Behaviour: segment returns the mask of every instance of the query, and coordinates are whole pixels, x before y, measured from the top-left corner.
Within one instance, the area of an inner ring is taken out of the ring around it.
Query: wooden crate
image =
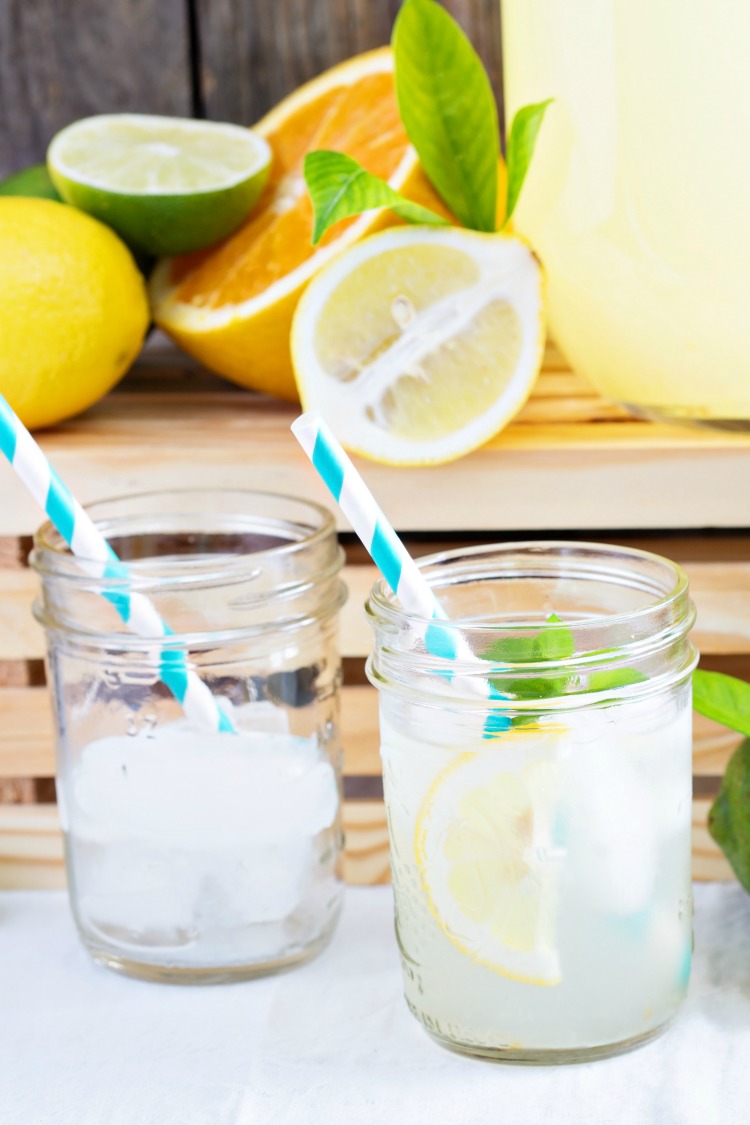
[[[596,538],[654,549],[686,564],[698,609],[696,637],[707,667],[750,676],[750,534],[743,529],[750,483],[750,437],[642,422],[603,400],[550,347],[535,394],[514,424],[482,449],[453,465],[406,472],[362,462],[362,473],[415,554],[459,543],[530,537]],[[288,431],[296,409],[230,386],[156,343],[117,390],[88,413],[40,436],[45,450],[84,502],[141,489],[196,485],[269,488],[329,503],[329,499]],[[51,719],[43,672],[43,638],[29,611],[36,582],[25,561],[39,515],[5,463],[0,466],[0,832],[0,886],[47,887],[63,884],[62,849],[54,803]],[[351,594],[341,622],[345,678],[343,702],[347,847],[346,874],[351,882],[374,883],[388,880],[387,841],[377,743],[376,697],[363,676],[369,637],[361,606],[375,574],[371,563],[340,520],[348,560],[345,575]],[[705,831],[706,814],[738,736],[698,717],[694,751],[694,853],[697,878],[731,878],[731,870]]]

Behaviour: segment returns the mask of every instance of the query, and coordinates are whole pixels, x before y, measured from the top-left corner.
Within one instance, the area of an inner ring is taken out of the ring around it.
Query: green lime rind
[[[221,189],[191,194],[134,195],[106,190],[71,180],[50,167],[50,175],[63,200],[107,224],[135,251],[154,257],[172,256],[197,250],[213,245],[232,234],[245,220],[260,196],[268,179],[269,167],[257,170],[247,181]]]
[[[241,225],[260,196],[269,175],[273,155],[266,141],[257,134],[238,125],[140,114],[116,114],[91,116],[68,125],[53,137],[47,153],[47,168],[63,200],[107,224],[136,252],[156,257],[177,255],[210,246],[227,237]]]
[[[62,203],[61,197],[54,184],[45,164],[39,164],[28,167],[11,175],[0,182],[0,196],[15,196],[50,199]]]
[[[725,854],[739,881],[746,891],[750,892],[750,739],[745,739],[734,753],[726,769],[719,792],[709,812],[708,819],[709,833]]]

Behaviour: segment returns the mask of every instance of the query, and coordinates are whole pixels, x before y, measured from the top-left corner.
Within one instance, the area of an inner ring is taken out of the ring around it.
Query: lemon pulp
[[[538,985],[556,985],[561,978],[555,938],[558,872],[554,863],[554,809],[558,784],[556,762],[534,757],[519,771],[498,765],[497,756],[471,752],[459,755],[434,781],[420,810],[415,827],[414,852],[429,908],[444,935],[468,958],[502,975]]]
[[[543,340],[541,270],[526,244],[508,235],[484,235],[460,229],[410,228],[393,229],[367,239],[347,251],[313,281],[298,307],[293,326],[292,351],[303,407],[321,412],[341,441],[353,451],[392,464],[436,463],[456,458],[486,441],[514,416],[529,395],[540,364]]]

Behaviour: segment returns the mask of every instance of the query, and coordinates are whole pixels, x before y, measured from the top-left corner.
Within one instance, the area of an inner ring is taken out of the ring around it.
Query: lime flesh
[[[228,236],[244,221],[263,190],[270,170],[271,152],[264,140],[245,128],[219,123],[143,115],[103,115],[78,121],[59,132],[48,147],[47,162],[51,177],[63,200],[109,224],[132,248],[153,256],[169,256],[208,247]]]

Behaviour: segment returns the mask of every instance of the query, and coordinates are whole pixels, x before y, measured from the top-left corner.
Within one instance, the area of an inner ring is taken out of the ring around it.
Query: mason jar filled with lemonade
[[[648,415],[740,429],[750,427],[750,347],[745,326],[750,299],[750,222],[746,198],[750,172],[750,82],[747,71],[750,7],[744,0],[658,0],[501,0],[507,123],[527,103],[553,99],[541,129],[536,154],[513,222],[531,240],[547,268],[550,329],[572,365],[594,382],[604,394]]]
[[[466,549],[420,560],[420,567],[450,620],[421,619],[406,612],[381,579],[367,604],[376,639],[367,671],[379,690],[382,759],[396,909],[396,929],[408,1007],[436,1040],[461,1052],[502,1060],[543,1063],[591,1060],[644,1043],[667,1025],[685,996],[691,964],[691,673],[697,657],[688,637],[694,614],[684,573],[667,560],[642,552],[592,544],[528,543]]]

